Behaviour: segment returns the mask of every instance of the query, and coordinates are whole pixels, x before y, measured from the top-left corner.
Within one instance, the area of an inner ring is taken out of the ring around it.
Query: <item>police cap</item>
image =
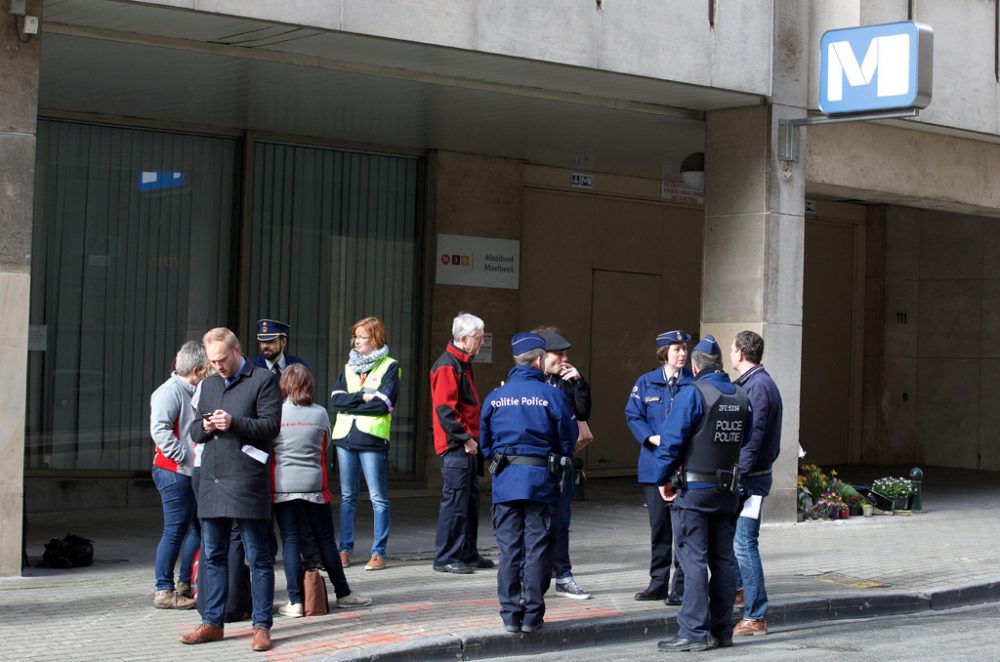
[[[675,330],[661,333],[656,338],[656,347],[658,348],[669,345],[688,342],[691,338],[690,334],[687,333],[682,330]]]
[[[534,349],[545,349],[545,341],[539,334],[528,332],[519,332],[513,336],[511,342],[513,355],[518,356]]]
[[[694,346],[694,351],[701,352],[707,354],[721,355],[721,349],[719,345],[716,341],[713,335],[707,335]]]
[[[285,323],[280,321],[267,319],[262,319],[257,322],[258,329],[257,332],[257,339],[260,341],[270,341],[282,336],[287,337],[290,327]]]

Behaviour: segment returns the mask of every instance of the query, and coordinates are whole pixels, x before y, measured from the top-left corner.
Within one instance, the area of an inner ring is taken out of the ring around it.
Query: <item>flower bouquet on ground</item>
[[[818,516],[822,519],[827,518],[833,519],[839,517],[842,510],[847,510],[847,506],[840,494],[832,490],[824,493],[818,501],[815,508]]]
[[[882,477],[873,482],[870,499],[875,507],[885,511],[907,509],[910,498],[914,493],[914,489],[910,480],[900,477]]]

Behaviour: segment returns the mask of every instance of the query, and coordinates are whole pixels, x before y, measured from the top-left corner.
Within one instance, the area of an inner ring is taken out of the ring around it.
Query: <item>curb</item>
[[[414,659],[447,661],[468,660],[541,653],[558,650],[595,647],[613,643],[633,641],[665,636],[676,631],[676,610],[669,615],[645,614],[550,623],[537,633],[512,635],[497,629],[439,636],[371,649],[357,648],[324,658],[330,661],[409,662]],[[855,618],[868,618],[947,609],[1000,601],[1000,579],[988,582],[957,585],[930,591],[908,591],[842,596],[823,599],[796,599],[771,603],[767,614],[768,626],[787,626]]]

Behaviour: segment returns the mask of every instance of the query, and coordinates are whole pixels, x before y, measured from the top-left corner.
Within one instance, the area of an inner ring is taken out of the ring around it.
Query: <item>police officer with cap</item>
[[[687,364],[688,354],[687,343],[692,337],[681,329],[660,333],[656,338],[656,355],[661,364],[658,368],[640,376],[633,388],[625,408],[627,423],[640,448],[637,480],[642,485],[650,524],[651,537],[650,580],[646,589],[634,595],[635,600],[664,600],[669,605],[680,605],[684,591],[683,573],[678,560],[672,556],[673,539],[671,509],[661,496],[657,486],[657,472],[655,454],[661,442],[660,430],[680,387],[693,382],[693,376]],[[673,581],[670,585],[670,567],[673,560],[674,568]]]
[[[568,479],[567,469],[571,469],[571,454],[578,435],[578,428],[568,401],[558,390],[546,384],[543,369],[546,342],[538,334],[521,332],[513,335],[512,344],[515,366],[509,373],[505,384],[491,392],[483,401],[480,423],[480,447],[492,475],[492,519],[499,550],[498,591],[501,618],[508,633],[532,632],[541,628],[545,611],[544,595],[551,582],[550,529],[553,508],[559,503],[560,483]]]
[[[662,498],[675,502],[678,533],[684,532],[676,550],[685,576],[685,593],[677,618],[679,633],[673,639],[659,642],[658,649],[663,652],[696,651],[732,645],[732,607],[736,591],[735,581],[736,567],[733,544],[739,500],[739,458],[741,446],[750,429],[752,417],[748,396],[742,387],[733,384],[723,370],[721,348],[710,334],[696,345],[691,356],[695,378],[693,383],[682,385],[661,428],[661,441],[654,458]]]
[[[300,364],[308,368],[307,364],[301,359],[290,354],[285,351],[287,345],[290,328],[286,323],[276,320],[262,319],[257,322],[257,335],[260,353],[254,360],[253,365],[272,371],[278,379],[286,366],[293,364]]]

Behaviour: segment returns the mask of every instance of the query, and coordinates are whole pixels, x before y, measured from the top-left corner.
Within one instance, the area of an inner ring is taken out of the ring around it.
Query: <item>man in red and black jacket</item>
[[[442,491],[437,528],[433,567],[435,571],[470,575],[475,568],[491,568],[495,563],[481,557],[477,547],[480,495],[478,476],[483,474],[482,460],[478,453],[480,402],[473,379],[471,360],[484,343],[484,320],[467,313],[459,313],[452,322],[452,340],[434,364],[430,373],[435,451],[441,458]]]

